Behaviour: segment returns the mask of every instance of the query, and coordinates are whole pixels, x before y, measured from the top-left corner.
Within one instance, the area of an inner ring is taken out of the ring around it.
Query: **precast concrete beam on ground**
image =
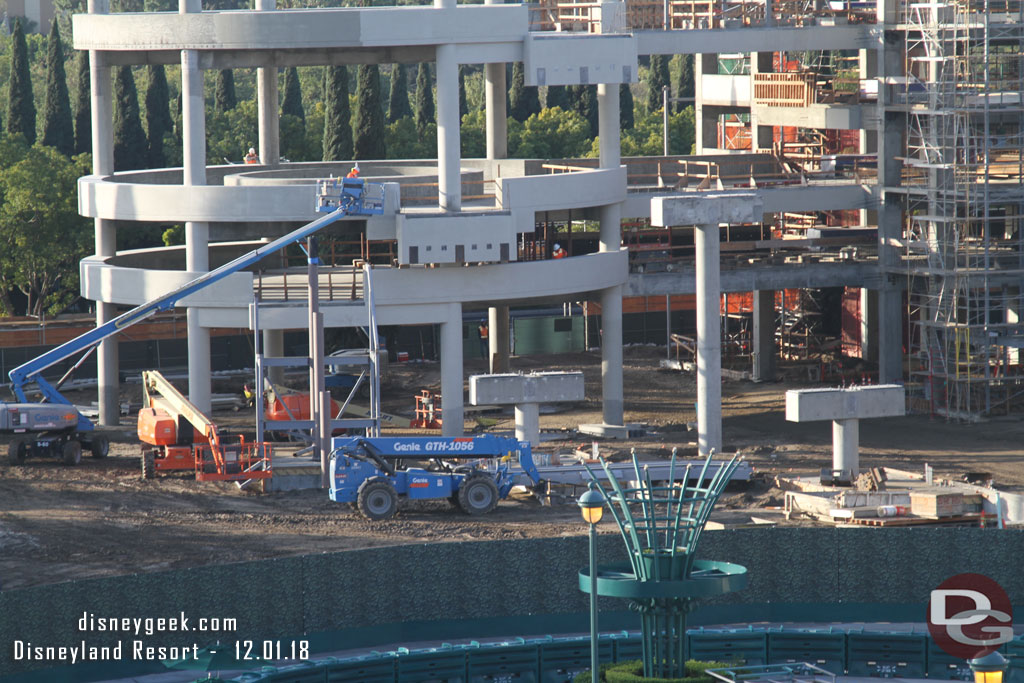
[[[786,391],[786,420],[793,422],[833,420],[833,480],[851,481],[859,475],[859,419],[901,416],[905,414],[905,388],[900,385],[876,385],[863,387],[793,390]]]
[[[579,372],[546,372],[526,374],[496,374],[471,376],[469,383],[469,405],[515,405],[516,438],[535,446],[540,444],[539,415],[539,404],[544,403],[579,401],[585,399],[583,374]]]

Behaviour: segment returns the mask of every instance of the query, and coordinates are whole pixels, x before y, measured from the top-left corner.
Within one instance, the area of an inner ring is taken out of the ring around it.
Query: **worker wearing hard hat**
[[[245,156],[244,160],[246,164],[259,164],[259,158],[254,147],[250,147],[247,154]]]
[[[345,178],[359,178],[360,170],[357,163],[350,171]]]
[[[552,254],[552,258],[557,259],[561,259],[567,257],[567,253],[557,242],[553,246]]]

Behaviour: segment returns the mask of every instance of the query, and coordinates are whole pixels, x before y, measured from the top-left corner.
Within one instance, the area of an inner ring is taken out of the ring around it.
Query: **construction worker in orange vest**
[[[350,171],[345,178],[358,178],[360,173],[360,169],[359,168],[357,163]]]
[[[561,259],[567,257],[567,252],[557,243],[553,244],[552,257],[554,259]]]
[[[259,164],[259,158],[254,148],[250,147],[247,153],[244,158],[244,162],[247,164]]]

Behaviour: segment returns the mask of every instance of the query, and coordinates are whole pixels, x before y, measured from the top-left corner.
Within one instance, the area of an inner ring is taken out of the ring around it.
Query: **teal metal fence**
[[[404,648],[343,659],[331,659],[278,669],[266,666],[262,671],[246,673],[234,680],[240,683],[389,683],[393,682],[428,683],[561,683],[571,681],[578,673],[589,670],[589,636],[550,637],[443,646],[411,651]],[[687,632],[688,650],[691,659],[751,665],[808,662],[840,675],[885,678],[934,678],[940,680],[973,680],[965,661],[948,656],[924,633],[828,629],[700,629]],[[638,660],[641,647],[640,633],[602,634],[599,651],[601,662]],[[1011,662],[1008,683],[1024,682],[1024,639],[1017,639],[1003,648]]]

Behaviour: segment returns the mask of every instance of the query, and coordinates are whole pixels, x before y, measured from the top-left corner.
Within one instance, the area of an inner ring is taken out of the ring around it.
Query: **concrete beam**
[[[881,277],[874,261],[863,262],[793,263],[774,265],[757,264],[747,267],[731,268],[723,267],[721,274],[722,291],[727,293],[802,288],[818,288],[843,286],[875,288]],[[691,264],[675,264],[673,272],[663,273],[630,274],[625,287],[625,296],[659,296],[696,293],[695,267]]]
[[[526,374],[504,374],[472,375],[469,380],[469,405],[513,405],[523,403],[547,403],[585,400],[583,372],[541,372]]]
[[[899,385],[874,385],[842,389],[836,388],[820,389],[792,390],[786,391],[786,421],[799,422],[844,419],[858,419],[900,416],[905,415],[905,388]]]
[[[639,54],[696,54],[717,53],[731,45],[748,52],[763,52],[778,51],[782,45],[788,50],[814,50],[855,49],[872,47],[876,41],[872,38],[874,26],[864,25],[847,25],[843,26],[764,27],[752,27],[729,29],[635,31]]]
[[[902,385],[877,385],[863,387],[799,390],[786,391],[786,421],[800,422],[833,420],[833,465],[830,480],[836,482],[851,483],[859,474],[859,419],[898,416],[905,415],[905,391]]]
[[[851,181],[835,180],[827,184],[813,183],[806,185],[787,185],[758,187],[756,191],[763,203],[763,213],[776,213],[784,211],[818,211],[848,209],[873,209],[878,207],[877,195],[874,186],[864,185]],[[643,217],[649,215],[652,196],[650,192],[631,192],[627,195],[623,210],[626,216]],[[708,193],[687,191],[685,195],[700,196]],[[750,193],[750,188],[743,188],[732,191],[738,193]],[[680,193],[662,193],[662,196],[681,196]],[[715,191],[716,194],[727,194],[731,190]]]
[[[651,225],[662,227],[693,225],[704,225],[728,223],[743,223],[760,222],[763,214],[763,202],[757,193],[700,193],[690,196],[652,197],[651,202]]]

